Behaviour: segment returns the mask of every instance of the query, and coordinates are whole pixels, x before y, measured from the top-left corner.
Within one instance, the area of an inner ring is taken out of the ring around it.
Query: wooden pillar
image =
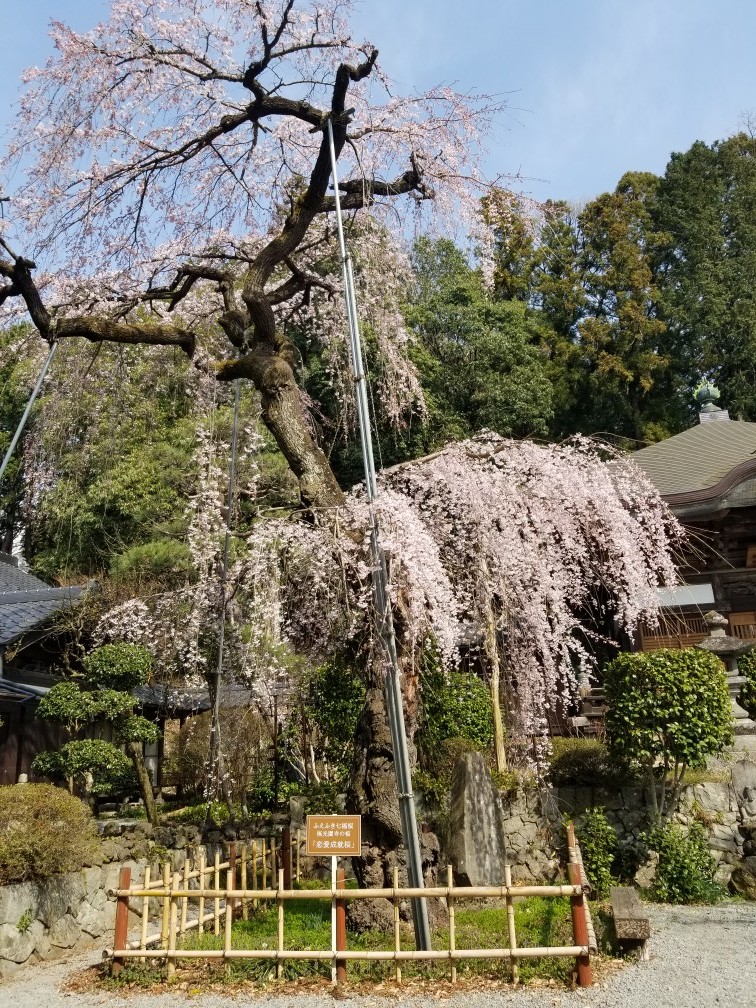
[[[342,900],[336,899],[335,903],[336,923],[336,947],[338,951],[346,951],[347,946],[346,939],[346,901]],[[336,978],[338,986],[345,983],[347,975],[346,968],[346,960],[337,958],[336,963]],[[345,873],[343,868],[339,868],[337,874],[337,889],[345,889]]]
[[[227,888],[235,890],[237,888],[236,883],[236,864],[237,860],[236,841],[231,841],[229,845],[229,851],[227,881]],[[227,917],[233,920],[236,909],[236,900],[233,898],[227,898]]]
[[[574,945],[588,947],[589,939],[584,894],[581,892],[570,897]],[[588,987],[593,985],[592,971],[588,954],[576,956],[577,974],[577,984],[581,987]],[[571,885],[582,885],[582,880],[579,864],[572,862],[568,865],[569,881]]]
[[[112,973],[116,975],[121,972],[124,964],[124,958],[117,956],[117,952],[126,949],[128,938],[128,924],[129,902],[128,891],[124,894],[121,890],[129,890],[131,882],[131,869],[127,867],[120,868],[118,888],[119,892],[117,899],[114,936],[114,956],[112,966]]]
[[[292,840],[290,827],[287,826],[283,828],[281,842],[281,850],[282,866],[284,881],[284,889],[291,890],[292,886]]]

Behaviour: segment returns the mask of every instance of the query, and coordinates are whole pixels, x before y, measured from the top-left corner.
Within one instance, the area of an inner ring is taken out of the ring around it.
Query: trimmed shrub
[[[549,776],[552,784],[556,786],[579,785],[594,785],[606,783],[617,783],[620,779],[628,779],[628,772],[624,773],[611,762],[606,745],[597,739],[570,737],[557,737],[552,740],[552,750]]]
[[[650,786],[655,820],[659,822],[675,806],[686,768],[705,767],[707,757],[721,751],[732,739],[732,714],[724,666],[713,654],[694,648],[678,650],[661,649],[650,653],[622,653],[606,667],[604,683],[607,701],[606,728],[609,752],[618,765],[643,771]]]
[[[100,845],[91,813],[84,803],[61,788],[46,784],[20,784],[0,787],[0,883],[7,884],[33,879],[44,879],[59,873],[78,869],[89,863],[97,855]]]
[[[700,823],[694,823],[686,833],[679,825],[667,823],[652,829],[647,838],[648,847],[659,854],[656,876],[651,887],[651,897],[662,902],[683,904],[716,902],[723,894],[723,890],[714,880],[717,864],[708,847],[705,830]]]
[[[577,821],[576,830],[587,874],[596,898],[603,899],[608,896],[610,887],[615,877],[613,870],[619,847],[617,834],[608,821],[602,808],[592,808],[584,812]]]

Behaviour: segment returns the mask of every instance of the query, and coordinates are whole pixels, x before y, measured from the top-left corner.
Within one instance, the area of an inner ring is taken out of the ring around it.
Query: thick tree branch
[[[193,356],[196,342],[194,334],[181,327],[164,324],[120,322],[95,316],[84,316],[76,318],[66,318],[54,321],[54,334],[56,338],[80,337],[92,342],[106,341],[127,344],[136,344],[174,346],[181,348],[189,357]]]

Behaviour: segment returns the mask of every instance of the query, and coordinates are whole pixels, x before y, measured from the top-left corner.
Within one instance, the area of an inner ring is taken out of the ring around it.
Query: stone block
[[[718,867],[715,873],[714,878],[715,882],[724,888],[727,888],[730,882],[734,870],[734,866],[723,862]]]
[[[103,871],[101,867],[97,866],[93,866],[83,870],[82,875],[83,875],[85,892],[89,898],[100,889],[102,885],[103,875]]]
[[[747,789],[756,789],[756,763],[751,759],[741,759],[736,761],[732,764],[731,771],[732,788],[739,800],[744,794]]]
[[[42,922],[48,927],[52,927],[57,920],[67,914],[74,916],[85,897],[86,891],[83,873],[69,873],[49,878],[40,888],[37,915]]]
[[[16,925],[23,915],[29,911],[35,916],[39,898],[39,887],[30,881],[13,885],[4,886],[0,887],[0,925],[7,924]]]
[[[729,887],[733,892],[750,900],[756,900],[756,858],[749,858],[742,863],[734,867],[729,882]]]
[[[513,834],[522,830],[524,826],[524,822],[520,815],[514,814],[508,816],[505,814],[503,818],[503,828],[507,834]]]
[[[468,753],[459,760],[454,769],[451,788],[449,833],[450,839],[450,859],[458,879],[464,885],[501,885],[506,854],[506,839],[500,802],[484,759],[480,753]]]
[[[50,929],[49,934],[49,938],[51,945],[61,948],[72,948],[81,935],[81,930],[75,918],[71,914],[67,914],[54,922]]]
[[[42,959],[49,953],[51,946],[47,930],[40,920],[36,920],[30,925],[29,932],[34,942],[34,950]]]
[[[654,851],[650,851],[646,862],[639,868],[634,877],[635,885],[642,889],[646,889],[650,887],[655,880],[659,862],[659,857],[658,853]]]
[[[12,960],[0,958],[0,980],[11,976],[20,969],[21,969],[23,964],[13,962]]]
[[[737,849],[741,846],[742,842],[740,835],[734,823],[730,825],[715,823],[709,828],[709,834],[710,838],[733,843]]]
[[[27,961],[34,951],[35,944],[34,938],[29,929],[20,932],[15,924],[8,923],[0,925],[0,958],[19,964]]]
[[[37,950],[37,953],[42,961],[52,961],[60,958],[67,954],[68,950],[62,947],[53,945],[49,941],[49,936],[46,946]]]
[[[730,838],[720,838],[712,837],[708,842],[709,848],[713,851],[720,851],[727,854],[738,856],[740,852],[740,847],[734,839]]]
[[[89,897],[87,902],[98,910],[102,910],[108,902],[107,897],[103,889],[99,889]]]
[[[104,917],[102,908],[98,909],[88,903],[82,905],[76,919],[76,921],[83,932],[95,939],[104,933],[105,928]]]
[[[624,796],[620,789],[601,788],[597,793],[597,805],[602,806],[608,812],[616,811],[625,808]]]
[[[712,782],[706,782],[687,789],[692,802],[696,803],[707,812],[714,815],[718,813],[727,812],[734,810],[733,797],[730,787],[724,783]]]

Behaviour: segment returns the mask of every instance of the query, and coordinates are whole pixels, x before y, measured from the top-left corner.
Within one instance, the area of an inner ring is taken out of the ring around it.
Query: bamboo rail
[[[153,879],[147,867],[142,885],[131,885],[130,876],[119,877],[119,888],[110,892],[118,899],[114,948],[105,952],[119,969],[127,958],[164,960],[169,976],[174,974],[178,959],[230,962],[234,960],[257,959],[275,961],[277,978],[281,978],[285,960],[330,961],[334,983],[344,983],[348,961],[393,962],[396,981],[402,983],[402,963],[416,961],[448,961],[452,983],[457,981],[457,963],[472,959],[498,959],[510,962],[513,983],[519,982],[519,961],[544,957],[575,957],[578,985],[592,984],[589,955],[596,950],[595,936],[585,897],[588,885],[573,827],[568,827],[569,884],[537,885],[512,885],[510,866],[505,866],[503,886],[454,886],[451,867],[447,867],[446,884],[424,888],[400,887],[397,868],[390,888],[345,889],[343,871],[333,875],[331,886],[318,890],[289,889],[291,876],[300,877],[300,833],[277,849],[270,837],[230,846],[227,860],[222,862],[219,848],[209,860],[203,848],[197,850],[191,864],[188,857],[179,872],[164,864],[161,878]],[[573,945],[548,947],[519,947],[515,927],[514,900],[530,896],[570,898],[573,924]],[[431,950],[401,949],[399,902],[419,896],[446,901],[449,915],[449,948]],[[508,946],[490,949],[458,949],[455,904],[459,899],[493,899],[505,902]],[[346,946],[345,911],[347,900],[388,899],[393,905],[393,948],[389,950],[349,950]],[[285,903],[315,899],[330,900],[336,934],[330,949],[302,950],[285,949]],[[257,907],[260,903],[277,906],[275,948],[233,949],[233,918],[248,919],[250,903]],[[215,949],[182,949],[182,938],[196,928],[199,934],[210,924],[223,947]],[[126,927],[130,899],[141,901],[142,914],[139,941],[128,943]],[[161,907],[160,930],[149,935],[148,920],[151,901]]]

